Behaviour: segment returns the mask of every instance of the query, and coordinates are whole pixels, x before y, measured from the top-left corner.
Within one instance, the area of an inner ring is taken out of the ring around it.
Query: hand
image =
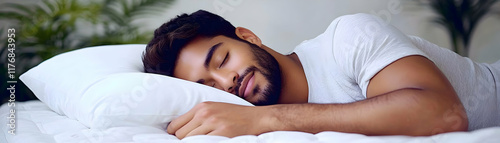
[[[204,102],[197,105],[185,114],[177,118],[170,123],[167,129],[167,133],[176,135],[180,139],[188,136],[199,135],[216,135],[229,137],[233,137],[241,135],[256,135],[270,131],[269,122],[270,120],[265,117],[266,111],[263,106],[260,107],[246,106],[216,102]]]

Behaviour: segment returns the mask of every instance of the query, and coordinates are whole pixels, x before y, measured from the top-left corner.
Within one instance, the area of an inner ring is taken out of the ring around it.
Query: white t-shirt
[[[406,35],[377,17],[366,14],[357,14],[339,17],[331,23],[325,32],[313,39],[302,42],[294,51],[298,56],[306,74],[309,90],[308,103],[348,103],[366,99],[366,91],[371,78],[386,66],[401,58],[412,55],[420,55],[426,57],[435,63],[446,76],[453,86],[466,109],[469,122],[469,130],[473,130],[493,126],[500,126],[500,61],[494,64],[488,64],[476,63],[467,58],[462,57],[447,49],[443,48],[417,37]],[[453,120],[443,116],[444,120]]]

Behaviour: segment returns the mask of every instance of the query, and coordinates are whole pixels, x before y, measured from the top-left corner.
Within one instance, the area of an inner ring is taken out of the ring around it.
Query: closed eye
[[[226,63],[228,56],[229,53],[227,53],[224,58],[222,62],[219,66],[218,68],[220,68]]]

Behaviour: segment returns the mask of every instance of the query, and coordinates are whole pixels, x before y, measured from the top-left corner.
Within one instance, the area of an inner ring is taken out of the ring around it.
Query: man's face
[[[173,75],[178,78],[196,82],[217,88],[236,95],[256,105],[268,105],[277,103],[281,90],[281,74],[278,63],[270,54],[256,45],[223,36],[218,36],[211,38],[196,38],[185,46],[179,53]]]

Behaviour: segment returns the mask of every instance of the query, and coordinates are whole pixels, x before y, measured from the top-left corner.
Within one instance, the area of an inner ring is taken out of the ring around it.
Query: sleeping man
[[[233,94],[259,106],[244,106],[215,102],[206,102],[199,104],[185,114],[172,121],[167,128],[167,132],[181,138],[194,135],[218,135],[232,137],[243,135],[254,135],[274,131],[299,131],[313,133],[328,131],[348,132],[369,135],[399,135],[422,136],[455,131],[465,131],[500,125],[500,61],[493,64],[476,63],[466,58],[417,37],[405,35],[379,18],[366,14],[347,15],[335,19],[323,33],[313,39],[302,42],[289,54],[283,55],[264,45],[260,38],[248,29],[234,26],[220,16],[202,10],[189,14],[182,14],[164,24],[156,30],[143,55],[143,60],[145,71],[179,78],[214,87]]]

